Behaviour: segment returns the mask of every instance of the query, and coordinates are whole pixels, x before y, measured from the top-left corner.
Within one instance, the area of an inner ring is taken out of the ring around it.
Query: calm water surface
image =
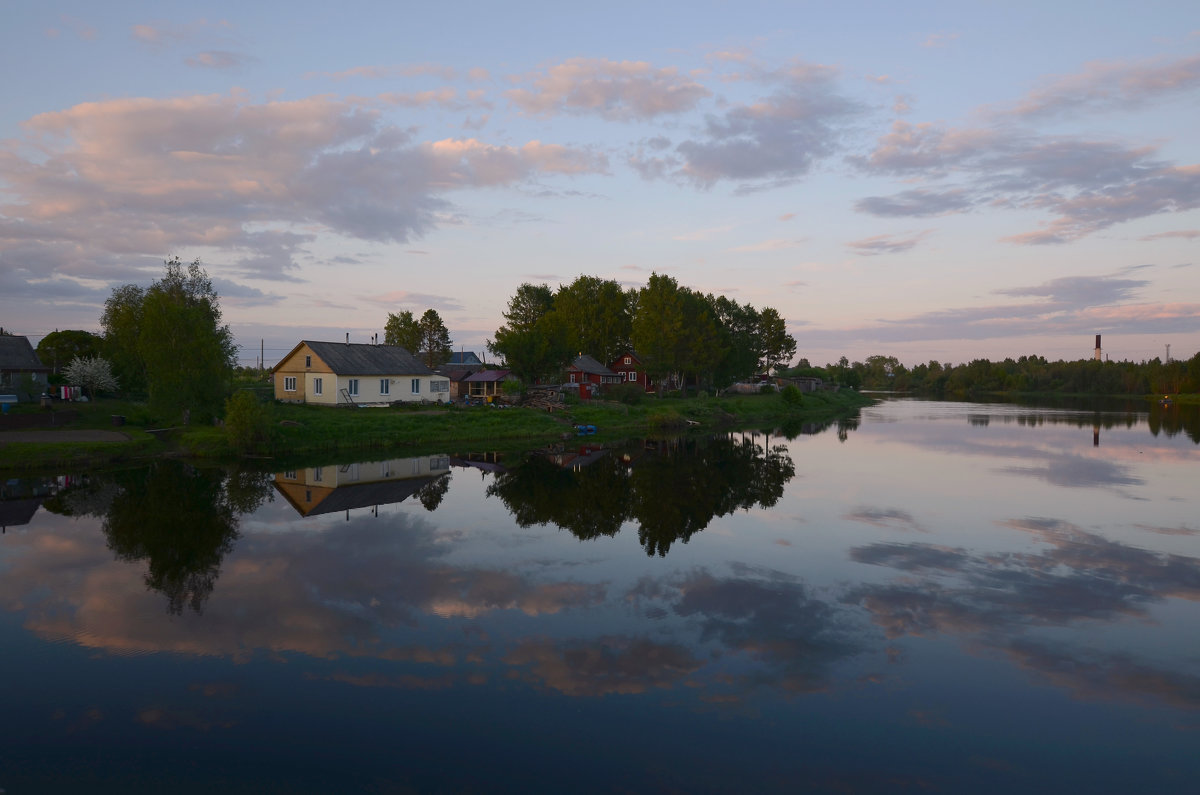
[[[604,450],[576,443],[525,462],[441,455],[260,474],[198,470],[168,461],[144,470],[4,483],[0,545],[0,694],[0,785],[7,793],[370,792],[1194,792],[1200,776],[1200,455],[1195,418],[1186,411],[1103,410],[889,400],[842,424],[787,436],[755,434]]]

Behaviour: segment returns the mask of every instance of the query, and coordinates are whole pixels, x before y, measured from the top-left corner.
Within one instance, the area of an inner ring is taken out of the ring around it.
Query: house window
[[[286,479],[295,480],[297,476],[295,470],[289,470],[284,472],[284,478]]]
[[[624,358],[624,364],[629,365],[627,364],[631,364],[631,357],[627,356],[625,357]]]
[[[430,382],[430,391],[435,393],[440,392],[449,392],[449,380],[436,380]]]
[[[323,479],[323,467],[314,467],[313,478],[314,482],[321,482]]]
[[[310,369],[311,365],[311,355],[306,355],[305,358],[305,367]]]
[[[323,395],[323,382],[322,378],[314,378],[313,385],[313,389],[314,395]]]
[[[297,380],[295,376],[291,377],[284,377],[284,391],[291,392],[295,392],[297,388]]]
[[[359,379],[348,379],[348,394],[351,396],[359,396]]]
[[[570,376],[570,380],[571,384],[576,382],[576,374],[571,372]]]
[[[389,379],[384,378],[380,380],[380,385],[379,389],[380,395],[385,396],[389,395],[389,390],[390,384]]]
[[[413,394],[420,394],[420,379],[415,378],[411,380],[411,390]]]

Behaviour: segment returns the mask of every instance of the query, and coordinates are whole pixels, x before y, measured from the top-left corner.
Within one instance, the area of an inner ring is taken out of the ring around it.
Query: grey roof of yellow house
[[[307,345],[336,375],[434,375],[433,371],[407,350],[397,346],[303,340],[302,344]]]
[[[27,337],[19,336],[0,335],[0,370],[11,372],[48,372],[49,368],[42,364]]]

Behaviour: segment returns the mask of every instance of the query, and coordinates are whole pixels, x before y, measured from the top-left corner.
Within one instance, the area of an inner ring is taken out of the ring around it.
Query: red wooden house
[[[621,382],[638,384],[647,392],[652,391],[654,387],[645,370],[643,362],[635,351],[627,351],[609,364],[609,369],[618,375]]]

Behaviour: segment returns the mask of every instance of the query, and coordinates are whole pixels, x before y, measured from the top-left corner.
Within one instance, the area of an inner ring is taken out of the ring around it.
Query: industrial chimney
[[[350,335],[347,331],[346,336],[346,343],[347,347],[350,343]]]
[[[1095,340],[1094,361],[1101,361],[1101,335],[1096,333]]]

